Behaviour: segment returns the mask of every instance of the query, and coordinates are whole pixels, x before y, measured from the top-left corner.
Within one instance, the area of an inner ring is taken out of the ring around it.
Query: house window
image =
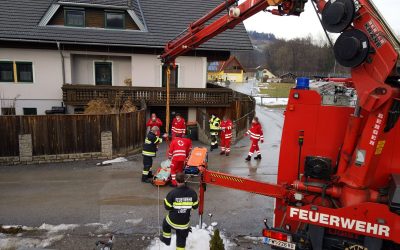
[[[116,29],[124,29],[125,27],[125,14],[121,12],[105,12],[105,28]]]
[[[23,114],[26,115],[37,115],[37,108],[23,108]]]
[[[8,107],[6,108],[1,108],[1,111],[2,115],[14,115],[16,114],[15,110],[16,109],[12,107]]]
[[[112,85],[112,63],[110,62],[95,62],[95,84],[98,85]]]
[[[0,62],[0,82],[14,82],[13,64],[13,62]]]
[[[65,9],[65,24],[66,26],[83,27],[85,26],[85,12],[84,10],[76,9]]]
[[[175,67],[172,67],[171,70],[170,87],[178,87],[178,79],[179,65],[175,65]],[[166,69],[166,65],[163,65],[162,68],[162,87],[166,87],[167,77]]]
[[[20,82],[25,82],[32,83],[33,81],[33,69],[32,62],[16,62],[17,77],[17,81]]]

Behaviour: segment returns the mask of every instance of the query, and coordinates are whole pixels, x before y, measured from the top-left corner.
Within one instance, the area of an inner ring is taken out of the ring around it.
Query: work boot
[[[171,239],[172,238],[168,238],[160,237],[160,241],[167,245],[168,247],[170,245]]]
[[[220,154],[221,155],[225,154],[225,151],[221,151]]]
[[[211,153],[214,149],[213,146],[210,146],[210,151]]]
[[[149,178],[153,178],[154,176],[152,172],[153,171],[149,171],[148,175],[146,176]]]
[[[262,159],[261,155],[257,155],[257,156],[253,158],[256,160],[261,160]]]
[[[247,161],[251,161],[251,156],[249,155],[244,159]]]
[[[168,185],[171,187],[177,187],[177,184],[176,184],[171,181],[171,183],[170,181]]]
[[[142,177],[141,181],[144,183],[151,183],[151,179],[148,178],[148,175],[142,175]]]
[[[230,156],[228,155],[231,153],[227,152],[225,154],[226,156]]]

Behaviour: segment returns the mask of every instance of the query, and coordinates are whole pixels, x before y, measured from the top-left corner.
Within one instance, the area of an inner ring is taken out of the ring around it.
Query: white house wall
[[[161,64],[156,55],[134,54],[136,55],[132,55],[132,76],[133,86],[160,87],[161,85]],[[207,68],[207,62],[206,57],[179,57],[176,61],[177,65],[179,65],[178,80],[178,86],[182,88],[206,88]]]
[[[108,62],[112,62],[112,86],[126,86],[124,81],[131,78],[131,57],[125,56],[119,56],[97,55],[88,55],[70,54],[71,62],[71,74],[72,84],[76,84],[95,85],[94,74],[94,63],[107,61]]]
[[[23,115],[23,108],[37,108],[37,114],[43,114],[53,106],[62,106],[62,86],[63,82],[61,57],[58,50],[30,49],[20,49],[0,48],[0,60],[19,61],[28,61],[33,63],[33,69],[34,83],[0,83],[0,100],[0,106],[8,107],[14,98],[16,98],[15,106],[17,115]],[[155,87],[161,87],[161,64],[156,55],[138,54],[125,54],[89,52],[81,51],[63,51],[64,58],[65,80],[66,84],[85,84],[94,85],[94,61],[109,61],[113,62],[113,86],[125,86],[124,80],[132,78],[132,86]],[[205,88],[207,79],[207,61],[206,57],[180,57],[176,60],[179,67],[178,79],[180,88]]]
[[[45,110],[49,109],[53,106],[61,106],[62,100],[62,92],[61,88],[62,84],[62,73],[61,58],[59,52],[56,50],[40,50],[20,49],[0,48],[0,60],[21,61],[28,61],[33,63],[33,71],[34,83],[8,83],[0,82],[0,98],[4,100],[0,102],[0,107],[3,103],[4,107],[8,107],[12,99],[16,98],[15,106],[16,108],[16,114],[20,115],[23,114],[22,108],[37,108],[38,114],[44,114]]]

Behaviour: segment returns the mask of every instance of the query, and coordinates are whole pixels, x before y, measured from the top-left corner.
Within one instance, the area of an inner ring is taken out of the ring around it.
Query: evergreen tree
[[[219,229],[216,229],[213,234],[210,241],[210,250],[225,250],[222,238],[220,237],[220,233]]]

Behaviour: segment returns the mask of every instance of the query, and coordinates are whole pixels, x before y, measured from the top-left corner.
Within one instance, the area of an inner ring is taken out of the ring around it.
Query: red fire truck
[[[333,47],[336,60],[343,66],[351,68],[351,78],[341,79],[326,79],[311,83],[302,78],[297,80],[297,86],[291,90],[285,116],[281,145],[277,180],[276,184],[262,182],[212,171],[202,168],[201,173],[200,198],[204,203],[204,189],[206,184],[218,185],[276,198],[274,214],[274,226],[264,228],[263,233],[267,243],[275,247],[286,249],[400,249],[400,126],[398,121],[400,114],[400,68],[399,60],[400,42],[371,0],[311,0],[320,17],[321,24],[327,32],[340,34]],[[194,22],[178,37],[167,44],[161,58],[166,65],[174,65],[175,58],[195,48],[206,41],[257,13],[265,10],[279,16],[300,15],[307,0],[245,0],[240,4],[235,0],[226,0],[205,16]],[[199,211],[203,213],[203,203]]]

